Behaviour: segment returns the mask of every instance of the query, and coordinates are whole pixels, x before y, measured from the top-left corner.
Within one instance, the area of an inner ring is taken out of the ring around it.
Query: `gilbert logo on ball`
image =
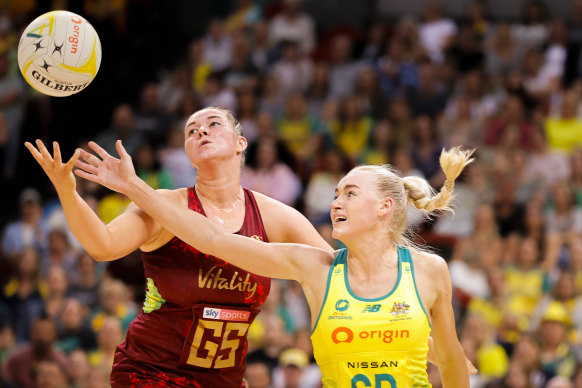
[[[72,95],[86,88],[95,77],[98,71],[101,60],[101,44],[96,31],[87,20],[74,13],[66,11],[52,11],[40,16],[28,25],[21,37],[18,48],[18,63],[23,76],[30,85],[39,92],[52,96],[61,97]]]

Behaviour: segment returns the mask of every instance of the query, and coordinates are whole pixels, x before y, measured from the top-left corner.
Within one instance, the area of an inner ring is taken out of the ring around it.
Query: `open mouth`
[[[348,219],[344,216],[337,216],[333,218],[333,222],[336,223],[343,222],[347,220]]]

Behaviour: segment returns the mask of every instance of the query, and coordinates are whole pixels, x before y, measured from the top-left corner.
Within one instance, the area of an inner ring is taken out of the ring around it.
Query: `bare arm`
[[[455,323],[451,300],[452,300],[452,285],[448,269],[446,263],[440,258],[436,266],[435,287],[437,294],[434,304],[430,308],[432,320],[432,335],[434,342],[434,348],[437,364],[442,377],[443,387],[448,388],[469,388],[469,370],[466,368],[459,368],[460,365],[465,365],[466,363],[464,352],[458,340],[455,328]]]
[[[274,242],[298,243],[320,248],[332,252],[333,248],[325,241],[305,216],[295,209],[260,193],[254,192],[255,197],[260,208],[263,221],[269,241]]]
[[[136,176],[131,159],[119,141],[115,144],[122,159],[116,159],[109,155],[100,147],[94,143],[89,143],[102,159],[95,166],[79,161],[76,165],[85,171],[77,170],[75,174],[127,195],[138,206],[173,234],[202,252],[219,257],[234,265],[263,276],[296,280],[302,283],[308,271],[304,271],[308,264],[312,268],[329,260],[332,253],[316,248],[299,244],[266,243],[235,234],[226,233],[212,221],[198,213],[186,211],[174,201],[170,201]]]
[[[79,150],[67,163],[62,163],[60,149],[58,143],[53,142],[54,159],[41,141],[37,140],[38,150],[30,143],[24,143],[32,155],[41,166],[54,185],[60,200],[70,229],[75,237],[79,242],[95,260],[101,261],[112,260],[125,256],[138,248],[159,232],[161,226],[135,206],[131,206],[121,215],[105,226],[95,213],[76,191],[76,184],[72,169],[80,154]]]

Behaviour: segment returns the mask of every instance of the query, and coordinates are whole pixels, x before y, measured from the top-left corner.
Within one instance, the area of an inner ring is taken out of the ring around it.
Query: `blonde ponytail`
[[[449,204],[452,197],[455,180],[460,174],[465,166],[471,163],[474,159],[470,158],[475,150],[463,150],[459,147],[454,147],[447,151],[443,149],[441,153],[439,161],[446,178],[445,183],[437,195],[426,180],[418,177],[411,176],[402,178],[402,182],[407,194],[409,202],[413,204],[416,208],[430,212],[437,209],[444,210],[451,210]]]
[[[461,150],[458,146],[447,151],[443,150],[440,157],[440,164],[446,177],[446,182],[437,195],[425,179],[413,176],[401,178],[398,171],[389,165],[365,165],[356,167],[351,171],[368,173],[375,177],[376,189],[380,196],[392,198],[394,206],[390,220],[389,237],[398,245],[424,250],[412,242],[411,237],[412,232],[407,226],[407,204],[412,203],[417,208],[428,212],[439,209],[450,210],[449,205],[452,196],[455,179],[459,176],[465,166],[472,162],[471,156],[475,150]]]

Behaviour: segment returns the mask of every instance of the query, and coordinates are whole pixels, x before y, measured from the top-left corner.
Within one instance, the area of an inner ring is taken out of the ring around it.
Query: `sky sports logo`
[[[203,311],[203,318],[216,320],[229,321],[247,322],[250,316],[250,312],[248,311],[231,310],[215,308],[205,307]]]

